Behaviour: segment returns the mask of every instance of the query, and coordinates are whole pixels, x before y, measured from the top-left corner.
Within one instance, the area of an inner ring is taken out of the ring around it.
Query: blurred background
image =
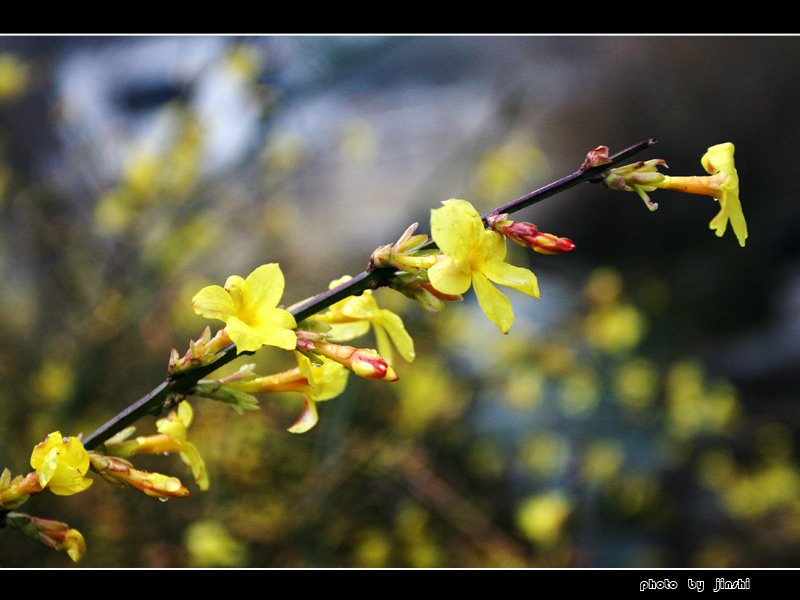
[[[181,477],[193,495],[166,503],[98,481],[78,496],[34,495],[19,511],[66,522],[83,532],[89,551],[79,567],[800,567],[800,471],[798,463],[800,340],[800,214],[795,189],[800,43],[795,37],[350,37],[133,37],[0,37],[0,324],[0,467],[27,474],[31,448],[52,431],[88,434],[164,380],[170,347],[183,353],[209,323],[192,312],[189,299],[202,287],[277,261],[285,273],[287,305],[327,289],[330,280],[361,272],[375,247],[392,242],[414,221],[428,234],[430,210],[447,198],[466,198],[482,213],[576,170],[589,150],[604,144],[614,153],[649,136],[660,141],[635,159],[664,158],[672,175],[703,175],[700,158],[711,144],[733,141],[750,238],[742,249],[730,230],[720,239],[707,226],[719,208],[707,197],[659,191],[650,195],[661,207],[651,214],[636,195],[585,183],[515,215],[578,245],[566,256],[545,256],[510,246],[510,262],[530,267],[540,279],[540,301],[509,291],[517,320],[505,337],[479,311],[472,295],[434,315],[389,289],[375,292],[380,305],[400,313],[416,344],[416,361],[395,363],[401,380],[390,385],[351,378],[344,394],[320,406],[320,423],[303,436],[286,432],[303,407],[299,394],[261,398],[261,410],[240,415],[222,404],[197,400],[190,436],[208,465],[212,487],[201,493],[178,456],[134,458],[138,467]],[[73,567],[68,557],[10,529],[0,531],[0,565],[7,567]],[[265,374],[283,369],[285,357],[265,349],[252,358]],[[137,422],[137,436],[155,432],[154,417]]]

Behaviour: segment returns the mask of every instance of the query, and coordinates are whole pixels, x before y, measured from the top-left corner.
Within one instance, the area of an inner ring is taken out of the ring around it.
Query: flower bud
[[[581,171],[585,171],[587,169],[610,163],[611,159],[609,156],[609,148],[606,146],[599,146],[588,153],[582,166],[581,167]]]
[[[161,498],[181,498],[189,495],[189,491],[182,484],[179,479],[158,473],[150,473],[133,468],[132,464],[126,460],[120,458],[102,455],[95,452],[89,452],[92,468],[108,482],[123,487],[129,485],[141,490],[150,496]]]
[[[10,512],[5,519],[7,523],[33,538],[56,550],[65,550],[73,561],[77,562],[85,555],[86,549],[84,538],[78,530],[70,528],[66,523],[33,517],[23,513]]]
[[[199,340],[189,342],[189,348],[182,358],[176,349],[171,350],[167,373],[170,377],[212,363],[220,357],[217,353],[232,342],[224,328],[219,330],[212,339],[210,335],[210,328],[206,327]]]
[[[660,158],[646,161],[642,161],[621,167],[611,169],[605,173],[601,183],[611,189],[627,191],[635,191],[645,203],[650,210],[654,211],[658,208],[658,204],[651,201],[647,193],[655,190],[666,177],[657,170],[659,166],[666,166],[666,162]]]
[[[316,340],[311,340],[298,334],[297,348],[302,351],[315,353],[330,359],[352,370],[355,374],[365,378],[387,381],[395,381],[399,378],[396,373],[388,363],[373,349],[359,349],[351,346],[347,346]]]
[[[507,220],[507,215],[494,213],[487,218],[487,222],[492,229],[500,233],[518,245],[529,247],[540,253],[547,254],[559,254],[569,252],[575,248],[575,244],[567,238],[563,238],[550,234],[540,232],[536,226],[530,223]]]
[[[403,234],[396,243],[382,246],[375,250],[371,256],[370,263],[371,267],[380,268],[392,267],[402,271],[417,273],[431,267],[436,261],[436,257],[426,252],[414,253],[417,248],[429,240],[425,234],[412,235],[419,223],[413,223]]]
[[[38,474],[34,471],[25,476],[19,475],[12,479],[8,468],[5,468],[0,478],[0,510],[8,510],[16,508],[25,502],[29,498],[30,494],[42,491],[43,487],[40,483]]]

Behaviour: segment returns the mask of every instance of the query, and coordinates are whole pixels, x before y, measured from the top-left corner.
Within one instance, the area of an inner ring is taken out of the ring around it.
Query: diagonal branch
[[[219,358],[211,364],[181,374],[173,378],[169,378],[83,439],[83,444],[88,450],[95,449],[111,437],[147,414],[159,414],[168,398],[174,394],[189,394],[199,380],[238,357],[234,343],[229,345],[219,352]],[[513,213],[586,181],[591,181],[608,169],[656,143],[653,137],[633,145],[610,157],[610,162],[594,167],[583,167],[569,175],[498,208],[483,216],[484,222],[489,215],[495,213]],[[368,289],[373,289],[389,284],[396,271],[392,268],[368,268],[364,272],[337,287],[294,305],[288,309],[299,322],[350,296],[359,295]],[[240,354],[252,354],[252,352],[244,352]]]

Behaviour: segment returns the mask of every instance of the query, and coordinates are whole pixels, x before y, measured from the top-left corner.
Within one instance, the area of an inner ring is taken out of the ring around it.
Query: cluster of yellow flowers
[[[178,452],[183,460],[191,465],[198,486],[202,489],[209,487],[204,464],[193,445],[186,440],[186,429],[191,421],[191,406],[183,402],[177,410],[157,422],[159,435],[138,437],[134,440],[127,440],[135,428],[129,427],[107,442],[101,451],[87,451],[78,437],[64,437],[57,431],[50,434],[32,450],[30,465],[35,470],[26,475],[12,478],[7,468],[0,477],[0,509],[12,511],[6,514],[6,522],[27,534],[58,550],[65,550],[73,561],[81,560],[87,549],[82,534],[64,523],[36,518],[13,510],[28,500],[31,494],[48,489],[56,495],[72,495],[84,491],[93,484],[93,479],[86,476],[91,469],[109,482],[122,487],[132,486],[153,497],[164,499],[189,496],[189,492],[177,478],[137,469],[122,456]]]
[[[239,412],[259,408],[255,394],[290,392],[303,394],[305,405],[289,432],[305,433],[318,422],[317,403],[334,398],[344,391],[350,371],[363,378],[392,382],[399,378],[392,365],[395,351],[408,363],[415,359],[414,344],[399,315],[379,306],[370,289],[331,304],[322,312],[298,323],[292,311],[279,307],[286,282],[278,264],[272,263],[257,267],[248,277],[230,276],[224,286],[212,285],[202,289],[192,298],[192,308],[198,315],[226,323],[212,339],[208,328],[182,357],[173,349],[168,371],[171,376],[213,363],[232,342],[238,354],[254,352],[267,345],[293,352],[297,367],[276,374],[259,376],[251,364],[222,379],[201,380],[185,394],[226,402]],[[547,255],[569,252],[576,246],[568,239],[540,232],[535,225],[510,221],[507,214],[492,213],[485,218],[466,200],[450,199],[431,211],[431,240],[425,235],[413,235],[417,224],[408,228],[396,243],[378,248],[372,256],[371,267],[396,269],[389,285],[434,312],[442,309],[444,302],[457,301],[473,287],[480,308],[504,335],[515,321],[511,302],[494,284],[505,286],[539,299],[538,279],[530,270],[507,263],[507,240]],[[32,473],[12,479],[7,469],[0,478],[0,510],[13,510],[31,494],[47,488],[59,496],[84,492],[93,482],[86,475],[90,469],[112,484],[135,487],[154,497],[186,497],[189,493],[178,478],[136,470],[127,458],[137,454],[177,453],[190,467],[196,483],[203,490],[209,486],[205,465],[196,447],[186,439],[193,411],[182,395],[176,410],[157,422],[158,434],[131,438],[134,428],[127,428],[105,442],[99,451],[87,451],[77,437],[63,437],[55,431],[34,448],[31,458]],[[733,144],[713,146],[701,161],[709,177],[668,177],[658,173],[659,159],[609,170],[602,180],[608,187],[636,192],[654,209],[646,193],[658,188],[710,195],[720,202],[720,211],[710,225],[721,236],[730,221],[741,246],[748,235],[738,195],[738,177],[733,162]],[[78,560],[86,550],[81,534],[63,524],[58,525],[11,512],[6,520]],[[342,345],[373,330],[378,349]],[[590,153],[592,164],[604,164],[605,146]],[[330,288],[337,288],[350,279],[346,277],[332,282]]]

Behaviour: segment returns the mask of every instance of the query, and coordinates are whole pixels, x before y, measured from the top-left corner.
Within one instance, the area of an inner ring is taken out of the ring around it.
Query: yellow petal
[[[93,484],[93,479],[85,478],[75,475],[69,482],[59,485],[54,485],[51,481],[51,485],[47,487],[54,495],[72,495],[80,492],[88,488]]]
[[[306,397],[304,410],[297,421],[287,430],[292,433],[305,433],[315,426],[318,421],[318,415],[315,402]]]
[[[193,409],[188,401],[184,401],[179,404],[177,411],[177,419],[187,428],[191,425],[193,418]]]
[[[57,431],[50,434],[40,443],[35,446],[32,452],[30,462],[31,467],[37,470],[37,471],[44,466],[45,461],[51,453],[59,448],[63,445],[61,433]]]
[[[738,192],[735,199],[728,199],[728,207],[729,219],[735,234],[739,242],[740,246],[744,247],[748,236],[747,225],[741,207]]]
[[[505,334],[509,331],[510,327],[514,320],[513,309],[510,302],[507,297],[494,287],[484,275],[476,273],[473,277],[473,285],[480,307],[489,320],[499,327],[501,332]]]
[[[349,298],[347,302],[342,309],[342,313],[349,318],[371,320],[375,319],[379,316],[377,303],[374,297],[370,294],[365,293],[360,296],[356,296]]]
[[[70,529],[67,533],[63,542],[64,548],[71,559],[75,562],[80,561],[85,554],[86,550],[86,547],[84,539],[82,535],[78,530]]]
[[[207,470],[204,461],[196,447],[191,443],[187,442],[183,444],[183,449],[179,455],[182,460],[191,467],[195,482],[201,490],[207,490],[209,487],[209,480]]]
[[[237,275],[234,275],[227,278],[224,288],[225,290],[231,297],[236,313],[241,312],[244,305],[243,291],[245,284],[245,280],[241,277]]]
[[[226,290],[219,286],[213,285],[201,289],[194,297],[192,301],[192,309],[198,314],[206,318],[211,318],[226,321],[230,317],[236,314],[236,308],[230,294]]]
[[[401,318],[396,314],[384,308],[381,312],[380,325],[385,329],[401,356],[408,362],[412,362],[415,357],[415,353],[413,340],[406,330]]]
[[[259,331],[263,327],[272,326],[288,330],[296,328],[296,322],[294,316],[286,310],[270,307],[263,307],[251,320],[247,321],[248,325]]]
[[[468,261],[471,247],[484,228],[479,214],[469,203],[463,200],[450,199],[442,203],[444,207],[431,210],[431,234],[439,249],[445,254],[458,262]]]
[[[345,389],[350,371],[342,365],[333,361],[322,358],[322,365],[313,365],[307,357],[299,352],[295,352],[299,371],[308,383],[309,390],[305,395],[310,399],[317,401],[329,400],[341,394]]]
[[[378,354],[385,360],[388,365],[394,364],[394,355],[392,345],[390,342],[389,337],[383,326],[376,322],[374,326],[375,335]]]
[[[315,388],[313,393],[309,396],[316,402],[329,400],[342,394],[346,387],[348,380],[350,370],[338,363],[326,361],[323,365],[312,367]]]
[[[719,211],[709,224],[710,229],[715,230],[717,236],[720,237],[724,234],[729,221],[740,245],[744,247],[748,236],[747,227],[740,202],[739,195],[738,184],[733,188],[728,188],[727,182],[723,189],[722,195],[718,199],[720,207]]]
[[[88,453],[78,439],[74,437],[70,437],[64,446],[64,450],[62,456],[62,461],[77,471],[82,475],[88,472],[90,461]]]
[[[39,466],[35,467],[39,478],[39,482],[42,487],[46,487],[50,483],[56,472],[58,467],[58,450],[54,449],[47,455],[43,456],[41,461],[38,462]]]
[[[257,312],[264,307],[275,308],[278,304],[283,294],[285,282],[281,269],[277,263],[270,263],[259,267],[252,272],[244,283],[243,289],[244,311],[253,310]]]
[[[334,341],[348,341],[366,334],[369,330],[370,326],[370,322],[365,320],[360,320],[349,323],[338,323],[329,325],[331,328],[329,332],[330,339]]]
[[[492,281],[498,284],[510,287],[528,295],[538,298],[540,297],[538,282],[537,278],[530,270],[523,268],[514,266],[499,260],[492,260],[484,264],[482,273]]]
[[[710,147],[700,161],[707,172],[713,175],[722,172],[728,176],[722,187],[722,194],[718,199],[720,206],[720,210],[710,223],[710,228],[715,231],[717,236],[722,236],[726,230],[729,220],[740,245],[744,247],[748,235],[746,222],[743,213],[739,196],[739,180],[734,161],[734,152],[735,148],[732,143],[728,142]]]
[[[712,175],[718,172],[723,171],[729,174],[736,171],[733,157],[735,148],[732,143],[726,142],[708,148],[707,152],[701,159],[701,163],[707,172]]]
[[[187,427],[182,423],[177,420],[169,420],[165,419],[158,422],[157,427],[158,432],[165,435],[181,444],[187,439]]]
[[[469,288],[471,284],[471,273],[468,262],[459,264],[450,257],[446,256],[430,268],[428,270],[428,276],[431,284],[436,290],[445,294],[456,295],[465,293]]]
[[[249,351],[254,352],[261,348],[264,344],[265,340],[265,334],[256,331],[248,325],[235,317],[228,318],[226,329],[230,338],[235,344],[238,353]]]
[[[506,245],[506,238],[496,231],[488,230],[483,230],[477,238],[476,243],[476,247],[474,253],[478,257],[472,259],[473,264],[488,260],[504,260],[507,252]]]
[[[259,333],[263,335],[263,344],[275,346],[284,349],[291,350],[295,349],[297,342],[297,337],[295,332],[286,326],[290,324],[285,321],[281,321],[277,323],[269,323],[261,324],[254,329]],[[292,316],[291,327],[296,326]],[[290,313],[286,314],[291,317]]]

